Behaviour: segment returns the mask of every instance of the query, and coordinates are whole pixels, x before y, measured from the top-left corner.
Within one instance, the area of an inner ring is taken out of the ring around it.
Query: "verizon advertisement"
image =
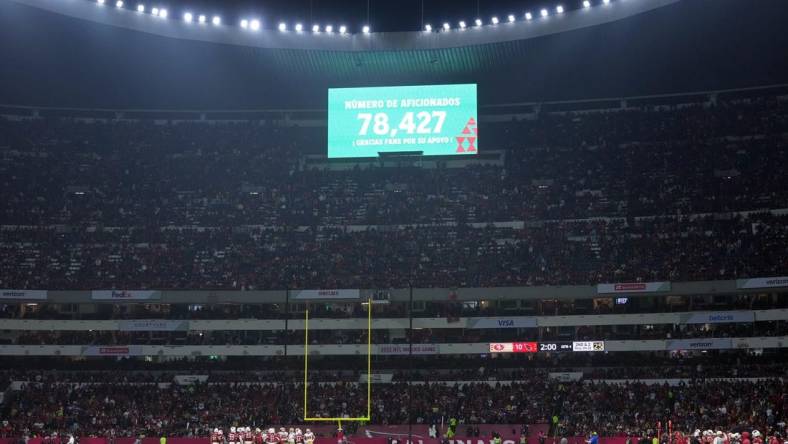
[[[788,287],[788,276],[782,276],[780,277],[767,277],[763,278],[741,279],[737,280],[737,288],[740,289],[772,288],[781,287]]]
[[[157,300],[161,298],[161,292],[154,290],[93,290],[91,293],[91,300],[110,300],[114,301],[135,300]]]
[[[0,289],[0,300],[47,300],[47,290],[26,290],[4,289]]]
[[[680,322],[686,324],[701,324],[724,323],[738,323],[755,322],[755,315],[753,311],[731,311],[729,312],[695,313],[685,313],[680,316]]]
[[[330,290],[300,290],[292,292],[290,298],[293,300],[335,300],[356,299],[360,299],[360,290],[356,289],[334,289]]]
[[[671,291],[671,282],[636,282],[634,283],[622,283],[600,284],[597,285],[597,294],[617,294],[640,293],[662,292]]]
[[[666,340],[666,350],[699,350],[722,349],[728,349],[732,348],[732,340],[729,338],[702,338],[700,339],[692,339],[670,340]]]

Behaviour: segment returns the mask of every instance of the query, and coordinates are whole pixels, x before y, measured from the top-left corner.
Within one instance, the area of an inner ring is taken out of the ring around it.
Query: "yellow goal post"
[[[372,385],[371,362],[371,356],[372,348],[371,343],[372,305],[372,300],[370,297],[366,304],[368,308],[367,337],[367,409],[366,416],[360,417],[335,417],[331,418],[321,417],[308,417],[308,389],[309,385],[308,378],[309,346],[309,311],[307,307],[305,314],[304,332],[305,336],[304,351],[304,410],[303,421],[337,422],[341,429],[341,421],[356,422],[366,422],[371,420],[371,391]]]

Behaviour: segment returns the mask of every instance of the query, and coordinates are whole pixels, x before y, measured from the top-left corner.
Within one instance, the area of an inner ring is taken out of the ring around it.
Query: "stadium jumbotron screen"
[[[380,153],[419,152],[424,155],[435,156],[476,154],[478,149],[477,118],[477,84],[350,88],[328,89],[328,158],[377,157]]]

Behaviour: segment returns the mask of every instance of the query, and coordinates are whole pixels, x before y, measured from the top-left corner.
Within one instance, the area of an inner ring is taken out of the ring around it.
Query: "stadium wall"
[[[7,302],[44,302],[76,304],[95,303],[137,303],[144,301],[166,304],[220,304],[224,303],[245,304],[262,304],[283,303],[288,300],[288,292],[284,290],[256,291],[191,291],[173,290],[143,291],[155,295],[144,299],[126,296],[108,299],[95,299],[92,291],[70,291],[14,289],[0,289],[0,300]],[[559,299],[588,299],[601,296],[612,297],[615,293],[599,293],[598,286],[586,285],[562,286],[497,287],[433,288],[413,288],[413,301],[446,301],[450,296],[456,301],[503,300],[509,299],[528,300]],[[656,291],[638,291],[625,287],[616,293],[632,298],[656,296],[684,296],[752,293],[788,293],[788,277],[759,277],[751,279],[685,282],[672,282]],[[410,300],[410,288],[386,289],[389,300],[402,302]],[[343,301],[365,300],[374,296],[380,290],[374,289],[360,289],[358,295]],[[138,290],[106,290],[122,293],[131,293]],[[624,286],[634,285],[638,286],[648,283],[618,283]],[[754,285],[744,285],[748,282],[759,282]],[[305,299],[299,302],[318,299]]]
[[[745,323],[788,320],[788,309],[772,309],[768,310],[709,311],[602,315],[468,317],[462,317],[453,322],[448,322],[446,318],[413,318],[413,328],[446,329],[485,329],[587,326],[660,324],[686,325],[691,324]],[[0,330],[33,331],[39,330],[52,331],[231,331],[276,331],[285,329],[285,320],[260,320],[250,319],[216,320],[173,320],[151,319],[129,320],[48,320],[26,319],[0,319]],[[319,319],[310,320],[310,330],[367,330],[366,319]],[[409,329],[409,320],[405,318],[376,318],[373,324],[373,330]],[[288,331],[304,331],[304,322],[300,320],[289,320],[287,326]]]
[[[278,345],[206,346],[110,345],[0,345],[0,356],[92,356],[116,357],[139,356],[272,356],[304,356],[304,345]],[[604,341],[604,352],[641,351],[705,350],[753,349],[788,348],[788,336],[775,336],[771,337],[726,338],[701,338],[686,340],[616,340]],[[486,354],[490,352],[490,342],[482,343],[455,343],[413,344],[413,355],[425,356],[466,354],[471,355]],[[366,354],[367,346],[353,344],[309,345],[310,355],[353,356],[362,356]],[[372,355],[410,355],[410,350],[408,344],[372,344]]]
[[[506,424],[492,425],[478,425],[481,433],[487,435],[492,431],[496,431],[501,434],[503,439],[501,444],[514,444],[519,443],[519,437],[512,434],[510,430],[518,425]],[[137,438],[116,438],[111,441],[105,438],[89,437],[78,437],[79,444],[134,444]],[[413,438],[413,444],[442,444],[440,439],[426,439],[426,430],[426,426],[414,426]],[[210,444],[209,438],[167,437],[166,444]],[[448,440],[448,444],[494,444],[491,438],[467,438],[459,437]],[[385,437],[375,438],[358,438],[354,437],[351,444],[390,444]],[[600,437],[599,444],[624,444],[627,437]],[[315,444],[337,444],[337,440],[333,438],[316,438]],[[141,438],[141,444],[160,444],[160,437]],[[569,444],[586,444],[586,437],[568,437]],[[17,444],[19,439],[13,438],[0,438],[0,444]],[[401,430],[397,443],[407,443],[407,430]],[[43,439],[39,438],[30,438],[26,444],[44,444]],[[528,444],[539,444],[538,438],[532,434],[528,439]],[[555,440],[551,438],[548,443],[553,444]],[[463,425],[459,428],[467,427],[470,425]],[[324,434],[331,434],[329,430]],[[401,429],[407,429],[407,427],[401,427]]]
[[[137,438],[116,438],[111,441],[105,438],[87,437],[79,437],[79,444],[134,444]],[[496,426],[482,425],[478,426],[495,430],[501,434],[503,438],[501,444],[515,444],[520,442],[518,437],[506,432],[517,426],[509,424],[501,424]],[[210,444],[209,438],[166,437],[166,444]],[[449,444],[495,444],[491,438],[459,438],[447,440]],[[351,444],[389,444],[387,438],[353,438]],[[599,444],[625,444],[627,438],[623,436],[616,437],[600,437]],[[413,444],[442,444],[441,440],[418,437],[414,434]],[[316,438],[315,444],[337,444],[337,440],[333,438]],[[161,444],[159,437],[141,438],[141,444]],[[569,444],[586,444],[586,437],[568,437]],[[12,438],[0,438],[0,444],[17,444],[18,439]],[[44,444],[42,438],[30,438],[26,444]],[[527,444],[539,444],[538,438],[532,435],[527,440]],[[408,434],[403,434],[397,443],[406,443]],[[546,443],[554,444],[558,439],[550,438]],[[633,437],[634,441],[638,437]]]

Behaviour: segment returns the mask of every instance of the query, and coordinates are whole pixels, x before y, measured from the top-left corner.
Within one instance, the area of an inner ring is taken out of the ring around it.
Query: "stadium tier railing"
[[[137,356],[247,356],[303,356],[304,345],[227,345],[207,346],[185,345],[89,345],[0,345],[0,356],[107,356],[114,357]],[[605,343],[603,347],[586,353],[604,352],[645,351],[714,350],[744,350],[781,349],[788,346],[788,336],[774,336],[772,337],[672,339],[662,340],[618,340],[596,341]],[[406,344],[372,344],[372,355],[408,355],[425,356],[470,354],[468,355],[490,354],[490,342],[482,343],[458,343],[414,344],[412,349]],[[359,356],[366,353],[366,345],[358,344],[342,344],[328,345],[310,345],[310,355],[314,353],[324,356]]]
[[[573,315],[559,316],[522,316],[460,317],[449,322],[446,317],[422,318],[413,318],[413,327],[429,329],[503,329],[552,327],[631,325],[658,325],[662,324],[683,325],[743,323],[778,321],[788,320],[788,309],[769,309],[765,310],[725,310],[661,313]],[[245,319],[209,320],[174,320],[153,318],[132,320],[52,320],[30,319],[0,319],[0,330],[37,331],[121,331],[125,332],[146,331],[283,331],[304,331],[303,320],[267,320]],[[310,320],[310,330],[366,330],[366,320],[362,318],[321,318]],[[376,330],[409,329],[409,320],[405,318],[381,318],[375,319],[372,329]]]

